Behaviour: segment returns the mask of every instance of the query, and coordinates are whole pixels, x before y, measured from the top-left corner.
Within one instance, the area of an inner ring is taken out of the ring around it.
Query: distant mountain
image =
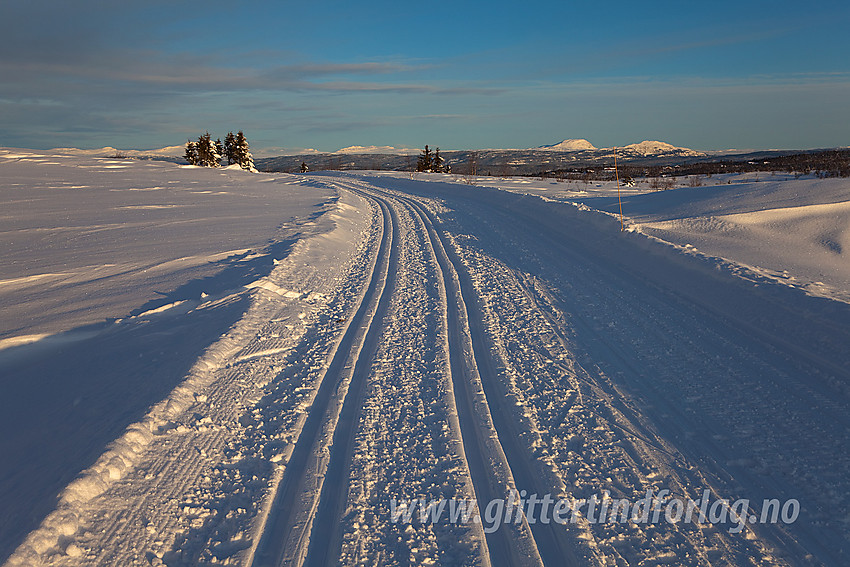
[[[585,139],[567,139],[556,144],[539,146],[526,151],[571,152],[584,152],[585,156],[595,152],[600,156],[613,154],[615,148],[618,154],[629,157],[700,157],[708,154],[686,148],[680,147],[661,141],[645,141],[620,147],[598,149]]]
[[[356,154],[364,154],[375,155],[380,154],[403,155],[414,155],[419,153],[420,149],[396,148],[392,146],[362,146],[356,145],[340,149],[334,153],[347,155]]]
[[[665,142],[645,141],[640,143],[617,148],[574,150],[531,149],[447,150],[441,153],[453,172],[464,174],[469,172],[473,166],[479,175],[549,175],[559,172],[581,173],[586,170],[603,171],[614,166],[615,151],[621,167],[630,166],[637,169],[636,176],[652,168],[680,168],[687,164],[747,162],[785,155],[803,154],[811,151],[769,151],[719,156],[674,146]],[[416,156],[408,154],[351,152],[343,154],[319,153],[254,159],[257,168],[262,171],[299,172],[302,161],[307,164],[310,171],[331,170],[383,170],[410,171],[416,166]]]
[[[118,156],[135,157],[153,157],[166,158],[181,157],[184,155],[185,147],[181,145],[156,149],[144,150],[120,150],[110,146],[96,149],[60,148],[55,148],[48,151],[60,154],[85,156],[106,157]]]
[[[594,150],[598,149],[585,139],[566,139],[561,142],[551,145],[543,145],[533,149],[539,150],[556,151],[577,151]]]
[[[644,141],[639,143],[627,145],[617,149],[623,153],[641,157],[656,156],[671,156],[694,157],[700,157],[708,154],[687,148],[677,147],[665,142],[657,141]]]

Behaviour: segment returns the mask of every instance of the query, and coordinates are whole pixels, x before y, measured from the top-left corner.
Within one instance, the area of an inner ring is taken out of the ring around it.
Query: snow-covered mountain
[[[182,157],[186,148],[182,145],[176,145],[156,149],[142,150],[120,150],[110,146],[94,149],[64,148],[55,148],[47,151],[54,153],[66,155],[87,156],[97,157],[121,155],[129,157]]]
[[[657,156],[666,155],[689,156],[704,156],[705,154],[688,148],[678,147],[668,143],[660,141],[644,141],[634,144],[630,144],[617,149],[626,153],[641,156]]]
[[[379,154],[402,155],[408,155],[417,154],[421,151],[418,149],[402,148],[398,148],[391,146],[363,146],[355,145],[343,148],[334,153],[339,154]]]
[[[609,155],[616,149],[618,153],[632,157],[669,156],[685,157],[687,156],[698,157],[706,154],[688,148],[678,147],[662,141],[652,141],[646,140],[638,143],[612,148],[597,148],[586,139],[566,139],[556,144],[539,146],[530,150],[540,150],[556,152],[602,152]]]
[[[587,139],[566,139],[556,144],[540,146],[532,149],[552,151],[575,151],[596,150],[597,148],[591,144]]]

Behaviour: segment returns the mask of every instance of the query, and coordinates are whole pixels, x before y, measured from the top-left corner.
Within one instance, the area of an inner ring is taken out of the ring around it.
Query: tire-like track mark
[[[421,229],[429,246],[445,307],[447,338],[446,348],[461,445],[460,450],[467,465],[478,502],[485,503],[508,495],[506,479],[510,479],[508,468],[494,438],[493,431],[475,417],[481,413],[472,381],[477,379],[477,368],[470,344],[466,308],[457,283],[457,272],[453,271],[445,251],[430,222],[413,201],[365,184],[349,183],[336,183],[341,187],[379,202],[395,218],[397,214],[395,207],[404,206]],[[506,526],[485,536],[483,559],[496,567],[539,565],[539,558],[531,540],[521,532],[527,532],[527,526]],[[328,554],[329,549],[336,549],[338,541],[315,537],[316,554],[309,556],[308,565],[326,565],[335,564]],[[323,522],[338,526],[340,509],[337,504],[337,514],[324,517]],[[338,488],[342,496],[347,487],[342,486]],[[326,529],[325,537],[331,535]]]
[[[492,436],[492,426],[483,421],[484,413],[475,385],[481,381],[470,334],[467,305],[460,289],[457,270],[451,262],[442,243],[429,220],[412,201],[404,200],[406,204],[423,225],[436,258],[447,300],[447,325],[450,372],[464,452],[475,489],[477,501],[482,505],[506,496],[504,482],[510,478],[510,470],[497,439]],[[508,525],[486,535],[492,566],[539,564],[539,557],[532,540],[528,538],[527,526],[524,522],[521,526]]]
[[[304,564],[317,514],[324,517],[337,511],[340,505],[340,483],[324,482],[329,479],[343,478],[350,452],[351,438],[357,418],[364,384],[392,291],[391,275],[397,268],[398,228],[395,218],[384,203],[373,199],[381,210],[383,225],[381,240],[370,279],[357,310],[351,318],[331,358],[287,465],[252,561],[254,567]]]

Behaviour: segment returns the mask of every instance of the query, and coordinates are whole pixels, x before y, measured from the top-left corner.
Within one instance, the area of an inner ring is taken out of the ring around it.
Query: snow
[[[627,145],[622,147],[623,150],[645,156],[653,155],[674,153],[686,156],[699,156],[705,154],[686,148],[681,148],[665,142],[657,141],[644,141],[639,143]]]
[[[3,177],[4,229],[0,237],[5,262],[0,267],[0,304],[5,324],[0,329],[0,340],[28,334],[52,334],[122,316],[147,302],[156,303],[188,282],[210,276],[253,248],[268,246],[269,238],[286,239],[283,221],[320,212],[332,194],[299,190],[296,186],[265,183],[269,178],[248,175],[238,169],[213,171],[204,169],[180,170],[172,164],[129,160],[120,162],[97,158],[52,156],[61,163],[33,162],[33,155],[0,150],[0,171]],[[292,211],[282,214],[279,209],[283,206]]]
[[[185,145],[165,146],[167,147],[145,150],[120,150],[109,146],[101,148],[91,149],[67,148],[56,148],[44,151],[51,155],[66,155],[96,157],[96,156],[105,157],[117,155],[128,157],[181,157],[184,155]]]
[[[623,202],[624,213],[631,219],[634,229],[698,253],[719,258],[752,272],[805,290],[811,294],[850,301],[850,264],[846,256],[850,242],[850,182],[844,179],[795,178],[791,175],[725,176],[704,180],[705,186],[629,196]],[[582,203],[614,213],[618,210],[612,199],[583,199]]]
[[[633,232],[620,233],[618,220],[577,201],[561,205],[527,196],[536,191],[565,199],[569,193],[590,193],[584,202],[616,204],[614,184],[563,190],[565,184],[546,180],[476,178],[473,186],[448,184],[453,178],[424,175],[411,182],[391,174],[375,174],[375,183],[439,200],[448,211],[444,218],[479,293],[483,318],[503,368],[488,400],[515,399],[515,423],[520,423],[521,438],[539,458],[554,489],[583,498],[605,487],[636,497],[648,487],[665,487],[678,494],[699,494],[699,487],[709,486],[714,494],[745,494],[753,498],[794,494],[812,515],[795,526],[780,528],[797,542],[789,546],[785,535],[745,531],[740,539],[686,525],[635,526],[635,532],[610,526],[588,525],[575,552],[591,557],[590,563],[621,562],[636,564],[675,554],[681,564],[698,564],[697,555],[707,554],[715,561],[728,554],[777,565],[807,561],[794,547],[846,550],[847,530],[843,523],[824,511],[845,501],[846,469],[846,422],[842,416],[847,404],[847,350],[850,313],[844,303],[808,297],[782,282],[746,277],[729,263],[719,263]],[[512,199],[484,187],[485,183],[512,187],[519,195]],[[826,564],[842,565],[842,551],[819,555]],[[831,359],[837,366],[819,366]]]
[[[843,180],[719,176],[660,193],[641,186],[621,190],[627,230],[621,233],[615,184],[377,172],[271,175],[19,150],[0,150],[5,208],[3,243],[10,257],[0,272],[3,397],[0,401],[0,502],[4,508],[0,557],[10,565],[251,565],[293,563],[492,565],[497,564],[676,564],[844,565],[850,533],[841,513],[850,502],[848,424],[850,307],[841,300],[843,264],[826,261],[847,249],[847,183]],[[803,511],[795,524],[746,526],[739,535],[719,526],[685,523],[594,523],[584,518],[569,526],[520,522],[486,534],[480,524],[392,523],[388,516],[390,499],[503,498],[512,490],[582,499],[605,492],[634,501],[661,488],[689,498],[799,499]]]
[[[4,378],[0,417],[3,429],[15,435],[0,437],[0,497],[5,511],[0,528],[0,555],[5,557],[27,531],[34,528],[54,503],[53,497],[138,415],[163,398],[181,379],[197,357],[238,319],[246,306],[241,287],[272,269],[273,261],[283,259],[299,237],[328,229],[328,223],[312,220],[333,204],[334,192],[292,184],[292,177],[203,170],[182,170],[172,164],[130,161],[123,170],[108,169],[109,159],[0,150],[4,228],[0,237],[5,257],[0,272],[0,364]],[[89,479],[73,492],[90,496],[99,484]]]
[[[341,154],[385,154],[408,155],[417,155],[421,150],[417,149],[403,148],[399,148],[391,146],[362,146],[357,145],[345,147],[334,153]]]
[[[621,187],[622,207],[628,229],[643,233],[678,247],[682,253],[712,258],[743,277],[766,278],[817,296],[850,301],[850,264],[846,257],[850,244],[850,183],[845,179],[818,179],[813,176],[803,177],[784,173],[701,176],[698,187],[690,187],[691,178],[678,179],[674,190],[652,191],[648,182],[640,182],[637,187]],[[615,182],[565,182],[527,178],[481,178],[476,181],[478,185],[537,195],[618,216],[620,207]]]
[[[578,151],[594,151],[611,152],[615,150],[633,155],[642,156],[667,155],[672,154],[682,156],[701,156],[706,154],[687,148],[677,147],[666,142],[645,140],[641,142],[614,148],[607,148],[600,150],[585,139],[567,139],[556,144],[537,147],[531,149],[538,150],[567,152]]]
[[[556,151],[569,151],[590,150],[594,150],[598,149],[585,139],[566,139],[554,145],[545,145],[533,149]]]

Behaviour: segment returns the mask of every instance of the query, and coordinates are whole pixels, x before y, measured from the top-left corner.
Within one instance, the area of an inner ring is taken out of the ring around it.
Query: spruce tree
[[[231,165],[236,163],[236,138],[231,130],[227,135],[224,142],[224,156],[227,160],[227,165]]]
[[[242,131],[240,130],[236,136],[236,143],[235,160],[243,169],[250,170],[254,170],[254,164],[247,140]]]
[[[443,165],[445,160],[440,156],[440,150],[437,146],[433,159],[432,164],[432,168],[433,172],[438,173],[443,173],[444,171]]]
[[[197,146],[194,141],[188,140],[186,146],[184,157],[190,165],[197,165],[198,161],[198,157]]]
[[[218,159],[218,163],[220,166],[221,159],[224,155],[224,150],[222,142],[220,138],[215,141],[215,146],[216,152],[219,157]]]
[[[209,150],[207,146],[205,135],[200,135],[196,143],[197,157],[197,165],[204,167],[208,166],[209,156]]]
[[[215,144],[211,139],[209,132],[206,132],[205,134],[199,137],[197,145],[198,165],[209,167],[219,167],[220,165],[221,156],[218,152]]]
[[[428,145],[426,145],[423,151],[420,155],[417,163],[417,167],[416,171],[421,172],[428,172],[432,171],[432,155]]]

